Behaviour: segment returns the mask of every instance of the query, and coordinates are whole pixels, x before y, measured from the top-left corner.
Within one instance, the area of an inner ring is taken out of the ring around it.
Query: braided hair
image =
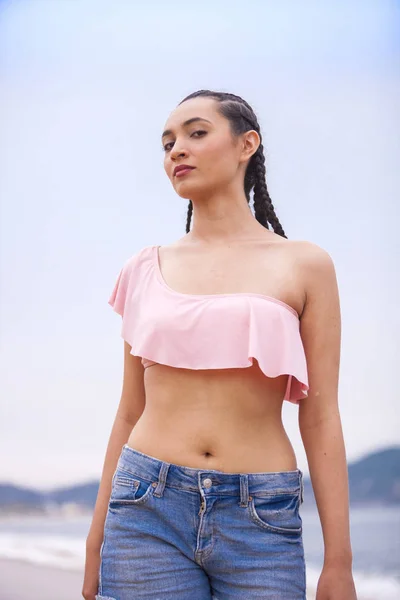
[[[179,104],[196,97],[209,97],[217,100],[219,112],[230,122],[233,135],[237,136],[254,129],[260,137],[260,144],[257,150],[252,156],[247,167],[244,180],[244,189],[247,202],[250,203],[250,193],[253,188],[254,210],[255,219],[269,230],[269,222],[272,226],[274,232],[283,237],[287,238],[277,217],[267,188],[264,150],[260,128],[256,115],[250,105],[239,96],[230,93],[205,90],[199,90],[185,97]],[[189,200],[186,225],[186,233],[189,233],[193,207],[192,201]]]

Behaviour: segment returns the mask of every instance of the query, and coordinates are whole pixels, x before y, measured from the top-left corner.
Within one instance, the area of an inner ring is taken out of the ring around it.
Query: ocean
[[[350,514],[353,557],[353,574],[359,600],[400,600],[400,507],[386,507],[352,508]],[[61,567],[70,570],[83,571],[85,556],[85,543],[91,520],[91,516],[72,516],[60,518],[50,517],[25,517],[19,516],[0,519],[0,557],[23,560],[36,564]],[[323,540],[320,522],[316,509],[300,508],[303,522],[303,537],[306,561],[308,598],[313,599],[323,562]]]

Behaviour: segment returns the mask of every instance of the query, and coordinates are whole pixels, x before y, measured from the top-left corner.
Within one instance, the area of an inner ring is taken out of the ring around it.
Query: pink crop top
[[[142,363],[145,368],[157,363],[179,368],[194,369],[215,369],[249,367],[256,358],[263,373],[268,377],[289,374],[284,399],[297,404],[306,396],[309,388],[305,353],[299,329],[299,317],[294,308],[276,298],[256,293],[234,293],[199,295],[176,292],[165,283],[159,265],[158,246],[146,246],[126,261],[120,272],[108,302],[122,318],[121,337],[131,345],[131,354],[142,357]]]

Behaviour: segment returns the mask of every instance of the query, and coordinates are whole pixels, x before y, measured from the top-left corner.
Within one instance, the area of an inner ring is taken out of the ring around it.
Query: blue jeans
[[[291,471],[255,473],[228,473],[211,469],[197,469],[168,463],[135,450],[125,444],[112,479],[112,487],[104,529],[97,600],[246,600],[250,599],[291,600],[306,600],[306,574],[302,533],[302,520],[298,511],[303,499],[303,473],[298,469]]]

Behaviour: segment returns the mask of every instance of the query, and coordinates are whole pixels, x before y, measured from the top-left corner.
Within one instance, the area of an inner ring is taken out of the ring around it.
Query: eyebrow
[[[183,122],[182,125],[183,126],[185,127],[194,122],[201,121],[205,121],[209,123],[211,123],[211,121],[201,117],[193,117]],[[161,137],[162,140],[165,136],[172,134],[172,130],[168,129],[164,131]]]

